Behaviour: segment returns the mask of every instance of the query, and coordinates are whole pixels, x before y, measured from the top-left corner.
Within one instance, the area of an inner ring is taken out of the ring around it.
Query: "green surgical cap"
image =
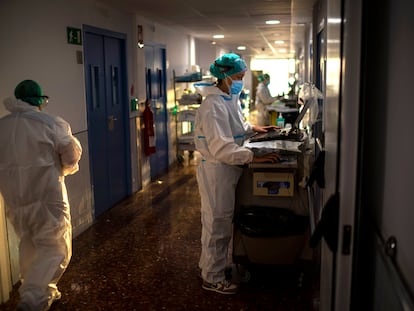
[[[261,82],[262,82],[267,79],[270,79],[270,76],[267,74],[262,74],[258,76],[258,81]]]
[[[237,54],[229,53],[230,54],[225,54],[217,58],[214,63],[210,67],[210,71],[213,76],[219,79],[224,79],[228,76],[230,76],[247,70],[247,66],[244,60]]]
[[[24,80],[17,85],[14,92],[16,98],[35,106],[40,106],[48,96],[44,95],[42,90],[39,84],[36,82],[32,80]]]

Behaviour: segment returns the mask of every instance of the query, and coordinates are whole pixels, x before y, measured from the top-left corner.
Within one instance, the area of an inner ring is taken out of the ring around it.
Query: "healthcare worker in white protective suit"
[[[276,96],[271,96],[268,86],[270,82],[270,76],[267,74],[262,74],[258,76],[259,85],[257,85],[255,99],[255,105],[257,112],[257,119],[256,124],[264,126],[270,124],[270,116],[267,107],[280,98]]]
[[[202,247],[199,265],[203,279],[202,288],[223,294],[236,294],[239,285],[226,278],[225,271],[229,264],[228,260],[233,232],[233,218],[235,203],[235,189],[242,172],[241,165],[253,162],[275,162],[279,161],[278,153],[270,153],[257,158],[252,151],[242,145],[247,133],[260,132],[265,132],[274,126],[264,127],[254,126],[244,122],[239,99],[240,92],[243,88],[243,78],[247,69],[245,62],[239,55],[230,53],[217,58],[210,68],[211,74],[219,80],[214,84],[197,86],[198,92],[203,96],[204,100],[197,111],[195,119],[195,146],[203,158],[197,169],[197,179],[201,200],[201,216],[202,228],[201,241]]]
[[[71,258],[72,232],[69,204],[63,176],[77,172],[82,150],[80,143],[72,134],[69,124],[61,118],[41,111],[49,98],[43,94],[41,87],[34,80],[24,80],[15,87],[15,98],[5,98],[4,105],[11,113],[0,119],[0,145],[2,149],[0,153],[0,190],[5,202],[7,215],[20,240],[19,249],[20,270],[22,283],[19,289],[20,299],[17,310],[48,310],[51,304],[62,296],[57,287],[57,283],[67,267]]]

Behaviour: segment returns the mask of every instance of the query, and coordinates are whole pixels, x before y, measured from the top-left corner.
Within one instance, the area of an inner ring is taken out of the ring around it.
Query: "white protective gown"
[[[214,86],[197,87],[199,92],[205,98],[197,112],[195,120],[195,146],[202,156],[202,161],[197,169],[197,178],[201,200],[201,212],[202,232],[201,239],[202,249],[199,263],[203,279],[211,283],[223,281],[225,277],[224,271],[228,263],[229,247],[233,232],[233,218],[235,203],[235,192],[237,184],[242,172],[242,168],[238,166],[251,162],[253,158],[253,152],[242,146],[244,140],[247,133],[252,131],[250,124],[244,123],[241,109],[238,99],[238,95],[229,96],[218,88]]]
[[[256,90],[255,105],[257,112],[257,119],[256,124],[259,125],[263,126],[270,125],[270,120],[269,113],[266,108],[269,104],[270,105],[278,99],[278,97],[275,97],[271,96],[270,92],[267,85],[266,85],[262,82],[261,81],[258,85]]]
[[[7,215],[20,239],[19,249],[20,267],[22,284],[19,290],[21,301],[30,306],[32,310],[44,310],[54,299],[60,295],[56,285],[68,265],[71,257],[72,231],[69,204],[63,176],[77,172],[82,150],[80,143],[72,134],[69,124],[59,117],[52,116],[20,100],[9,98],[4,101],[5,106],[11,113],[0,119],[0,191],[6,204]]]

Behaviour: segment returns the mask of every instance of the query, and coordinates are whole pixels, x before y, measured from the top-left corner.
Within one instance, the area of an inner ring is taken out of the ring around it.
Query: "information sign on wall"
[[[81,29],[69,27],[67,27],[67,42],[70,44],[82,45],[82,42]]]

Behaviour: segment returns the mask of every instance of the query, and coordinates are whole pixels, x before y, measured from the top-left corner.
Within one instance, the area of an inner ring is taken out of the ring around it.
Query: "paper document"
[[[303,143],[303,141],[297,142],[298,141],[280,140],[275,140],[271,141],[252,142],[254,143],[247,141],[244,144],[244,146],[250,149],[276,150],[283,150],[295,152],[301,152],[300,147]]]
[[[293,112],[297,112],[298,110],[297,108],[293,108],[280,105],[270,105],[265,108],[269,111],[274,111],[284,113]]]

